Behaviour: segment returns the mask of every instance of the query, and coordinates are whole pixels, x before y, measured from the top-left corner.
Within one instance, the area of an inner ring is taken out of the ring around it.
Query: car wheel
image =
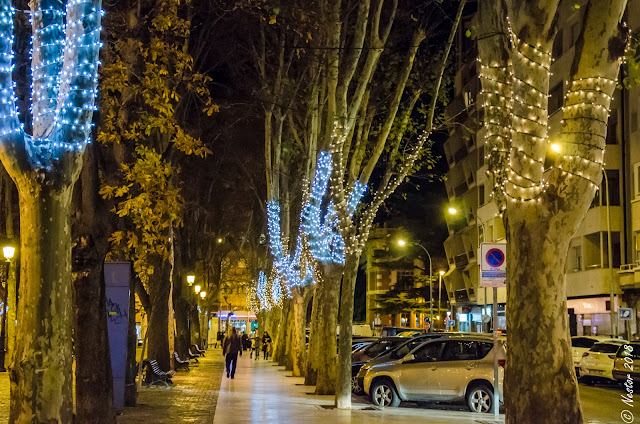
[[[352,384],[352,392],[357,395],[360,395],[364,393],[362,387],[359,386],[356,376],[352,376],[351,382]]]
[[[374,383],[371,388],[370,393],[372,402],[377,406],[382,407],[398,407],[400,403],[400,400],[394,387],[392,383],[388,380],[379,380]]]
[[[493,403],[493,389],[489,386],[485,384],[481,384],[470,387],[466,394],[467,405],[472,412],[487,413],[492,411]]]

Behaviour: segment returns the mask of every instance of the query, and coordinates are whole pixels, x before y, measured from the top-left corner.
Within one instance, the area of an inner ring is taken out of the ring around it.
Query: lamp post
[[[446,271],[441,270],[440,272],[439,270],[439,288],[438,307],[438,314],[441,315],[441,298],[442,290],[441,292],[442,284],[442,278],[445,272]]]
[[[7,343],[7,333],[6,329],[7,325],[7,313],[9,297],[8,282],[11,260],[15,253],[15,248],[11,246],[4,246],[2,250],[6,261],[2,264],[1,279],[3,295],[2,313],[0,333],[0,372],[6,372],[5,362],[5,358]]]
[[[194,283],[195,281],[195,275],[189,274],[191,275],[187,275],[187,281],[190,288]]]
[[[484,224],[480,218],[471,210],[470,213],[476,221],[477,225],[477,227],[482,229],[483,237],[483,242],[486,236]],[[488,309],[488,296],[487,289],[488,288],[484,287],[484,292],[485,314]],[[447,212],[451,215],[457,215],[458,211],[455,207],[449,207]],[[477,277],[478,281],[479,285],[481,280],[480,276],[481,274],[479,259],[477,257],[478,271]],[[477,236],[477,240],[478,250],[480,250],[480,234],[478,230]],[[494,290],[497,294],[497,290],[495,287]]]
[[[607,174],[605,169],[603,169],[603,174],[606,192],[606,206],[607,228],[607,236],[608,262],[610,273],[610,309],[611,331],[612,338],[617,338],[617,330],[616,313],[614,305],[615,296],[614,287],[614,276],[613,265],[611,229],[610,208],[610,193]]]
[[[423,249],[427,256],[429,260],[429,286],[430,290],[429,294],[430,304],[430,323],[429,332],[433,331],[434,322],[433,317],[433,304],[432,281],[432,262],[431,257],[428,251],[425,247],[420,244],[415,242],[411,242],[410,244],[417,246]],[[397,241],[398,246],[403,247],[410,243],[402,239],[401,239]]]

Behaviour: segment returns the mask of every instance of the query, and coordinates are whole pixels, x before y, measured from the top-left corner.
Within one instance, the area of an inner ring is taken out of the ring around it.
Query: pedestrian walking
[[[214,347],[217,348],[218,346],[218,344],[219,342],[222,348],[222,343],[224,339],[224,332],[220,331],[217,332],[217,337],[216,342]]]
[[[242,343],[240,338],[238,335],[235,327],[231,327],[231,331],[228,337],[225,338],[222,345],[223,347],[223,353],[225,356],[225,365],[226,369],[227,377],[233,379],[234,377],[237,365],[238,353],[242,353]]]
[[[244,333],[243,331],[241,338],[242,344],[242,349],[243,351],[248,349],[250,347],[249,342],[249,338],[245,331]]]
[[[268,359],[269,355],[271,352],[271,344],[272,340],[267,331],[266,330],[263,334],[262,341],[262,349],[264,356],[264,360]]]

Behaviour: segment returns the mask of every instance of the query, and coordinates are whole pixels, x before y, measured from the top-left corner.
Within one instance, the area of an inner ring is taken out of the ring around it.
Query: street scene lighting
[[[194,288],[194,290],[196,294],[200,293],[201,289],[201,286],[199,285],[195,285]]]
[[[187,281],[190,287],[191,286],[192,286],[195,281],[195,275],[187,275]]]
[[[203,291],[201,293],[200,291],[200,296],[203,300],[206,296],[206,292],[204,291]]]
[[[11,246],[4,246],[3,249],[3,255],[7,261],[11,260],[14,256],[15,252],[15,248]]]
[[[458,212],[457,209],[455,207],[449,207],[448,209],[448,213],[452,215],[458,214],[456,213]]]
[[[401,239],[397,241],[398,246],[403,247],[407,245],[405,244],[407,244],[405,240]]]

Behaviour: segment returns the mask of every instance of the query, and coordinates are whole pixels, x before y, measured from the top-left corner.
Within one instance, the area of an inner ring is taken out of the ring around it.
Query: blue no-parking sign
[[[502,287],[506,285],[506,243],[482,243],[480,256],[481,264],[480,275],[481,275],[479,287]]]
[[[620,320],[632,320],[633,310],[632,308],[619,308],[618,311]]]

